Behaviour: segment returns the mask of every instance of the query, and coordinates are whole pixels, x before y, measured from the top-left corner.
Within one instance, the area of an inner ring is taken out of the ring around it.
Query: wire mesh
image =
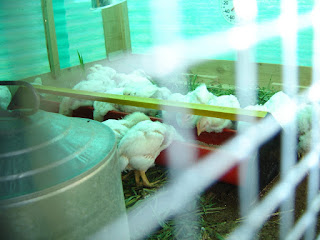
[[[186,160],[184,169],[178,172],[172,170],[170,183],[124,215],[90,238],[94,239],[121,239],[128,238],[129,233],[123,230],[124,222],[128,222],[131,239],[144,239],[159,227],[163,221],[176,216],[177,225],[180,220],[178,216],[186,211],[186,208],[197,208],[197,195],[200,194],[233,167],[240,164],[240,183],[239,192],[241,215],[244,219],[240,226],[231,233],[228,239],[253,239],[274,211],[280,207],[280,239],[300,239],[303,235],[306,240],[315,239],[316,231],[317,215],[320,209],[319,180],[319,101],[320,51],[320,0],[316,1],[313,11],[298,15],[297,8],[298,1],[281,0],[281,13],[278,19],[257,23],[253,14],[244,23],[229,30],[186,39],[181,36],[179,21],[180,11],[178,1],[164,1],[156,0],[151,3],[152,15],[152,33],[156,44],[149,52],[154,58],[156,63],[149,71],[163,80],[169,76],[175,76],[193,64],[197,63],[208,57],[219,56],[234,50],[238,51],[236,66],[236,84],[237,94],[242,106],[255,104],[257,83],[254,49],[255,45],[265,40],[280,36],[282,40],[283,60],[283,88],[292,101],[292,105],[284,105],[277,111],[281,113],[276,120],[280,121],[281,127],[271,115],[238,132],[237,136],[221,147],[218,151],[207,156],[200,162],[192,166],[188,165],[194,161],[195,155],[190,149],[173,149],[169,155],[172,166],[177,165],[177,159]],[[272,138],[281,128],[283,132],[283,136],[281,144],[281,177],[279,181],[263,199],[258,200],[259,172],[257,149]],[[313,62],[313,77],[312,84],[308,91],[298,95],[297,37],[297,31],[312,27],[314,31]],[[301,106],[311,103],[313,108],[312,121],[311,147],[300,161],[296,163],[297,139],[297,113]],[[295,223],[294,214],[294,207],[295,190],[298,185],[307,175],[309,181],[308,188],[307,209],[301,218]],[[241,4],[252,7],[257,2],[253,0],[245,0]],[[77,43],[75,40],[73,50],[79,47],[87,47],[89,43]],[[70,15],[68,28],[73,28],[72,19]],[[167,28],[172,24],[179,27],[174,29]],[[191,222],[197,220],[197,216],[191,216]],[[238,12],[240,16],[247,17],[246,13]]]
[[[204,58],[221,54],[240,47],[233,41],[234,37],[240,40],[246,34],[252,37],[244,43],[245,49],[239,51],[237,62],[237,80],[238,96],[246,96],[244,106],[254,103],[255,99],[256,74],[253,64],[251,47],[263,40],[277,36],[281,36],[283,40],[283,88],[293,101],[294,105],[285,105],[278,111],[283,113],[279,117],[284,134],[282,141],[281,174],[281,179],[276,185],[261,201],[251,205],[258,192],[257,184],[258,178],[255,174],[258,166],[251,167],[254,161],[244,162],[250,156],[265,142],[273,136],[280,128],[272,118],[267,118],[243,131],[239,131],[236,138],[225,144],[217,153],[212,154],[196,165],[187,169],[176,176],[170,185],[166,186],[133,210],[128,213],[128,220],[132,239],[143,239],[158,227],[159,223],[184,211],[185,206],[194,200],[195,195],[202,192],[233,166],[239,163],[246,169],[242,171],[242,178],[250,177],[250,181],[241,180],[245,187],[240,188],[241,210],[245,220],[227,239],[250,239],[254,238],[265,222],[277,208],[281,207],[280,239],[297,239],[307,231],[306,239],[313,239],[315,234],[313,230],[309,230],[310,222],[314,230],[315,217],[318,211],[318,177],[319,171],[318,160],[319,156],[318,135],[313,136],[313,148],[296,164],[297,129],[296,114],[299,106],[315,99],[311,99],[313,86],[303,96],[297,95],[298,78],[296,49],[297,45],[297,30],[312,26],[312,13],[297,15],[297,2],[282,1],[282,13],[279,18],[272,21],[258,24],[253,21],[248,25],[237,26],[229,31],[209,35],[186,40],[173,37],[170,32],[166,37],[170,40],[154,50],[155,56],[159,56],[159,52],[168,54],[160,54],[159,63],[165,64],[170,61],[170,67],[161,73],[171,74],[176,70],[200,61]],[[309,185],[308,210],[296,225],[294,225],[294,205],[295,189],[310,171],[310,182],[317,182]],[[159,12],[159,5],[155,4],[158,20],[166,15]],[[177,7],[166,3],[166,10],[173,10]],[[155,31],[155,36],[159,38],[159,32]],[[172,57],[180,60],[172,62]],[[155,30],[159,26],[155,24]],[[225,39],[229,40],[227,45]]]

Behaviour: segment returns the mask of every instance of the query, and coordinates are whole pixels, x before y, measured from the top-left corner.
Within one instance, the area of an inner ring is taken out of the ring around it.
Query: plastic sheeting
[[[50,71],[47,55],[41,8],[41,1],[2,1],[0,12],[0,57],[5,60],[0,61],[0,80],[15,80],[44,73]],[[100,10],[92,10],[90,0],[58,0],[53,2],[56,32],[60,64],[61,68],[79,65],[77,50],[82,55],[85,63],[106,58],[102,21]],[[182,28],[179,31],[181,38],[189,38],[227,30],[234,26],[226,21],[221,13],[219,0],[201,0],[197,1],[179,1],[179,26],[164,26],[170,29]],[[145,53],[153,46],[151,14],[150,6],[151,0],[128,0],[129,21],[133,53]],[[281,48],[280,38],[276,38],[260,43],[256,46],[256,62],[274,63],[281,64]],[[312,50],[312,29],[307,29],[300,32],[298,36],[298,64],[304,66],[311,66]],[[274,19],[280,15],[280,0],[258,0],[258,12],[257,21],[261,22]],[[298,13],[303,13],[312,9],[312,1],[299,0]],[[234,52],[213,58],[217,59],[236,60]]]

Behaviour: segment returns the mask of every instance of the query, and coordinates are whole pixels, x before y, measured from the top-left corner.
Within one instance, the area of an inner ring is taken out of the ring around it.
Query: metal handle
[[[25,109],[5,110],[0,110],[0,117],[21,117],[31,115],[37,112],[39,108],[40,104],[40,98],[34,87],[29,83],[24,81],[0,81],[0,85],[9,85],[22,86],[26,87],[30,90],[35,101],[34,100],[34,105],[33,107],[29,109]]]

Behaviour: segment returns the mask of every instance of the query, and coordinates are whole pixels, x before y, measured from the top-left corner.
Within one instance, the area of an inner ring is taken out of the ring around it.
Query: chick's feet
[[[155,184],[159,182],[160,181],[158,181],[151,183],[149,181],[145,173],[145,171],[141,171],[135,170],[135,177],[136,185],[139,187],[143,186],[146,187],[150,188],[155,187]],[[140,179],[141,177],[142,181],[141,183]]]

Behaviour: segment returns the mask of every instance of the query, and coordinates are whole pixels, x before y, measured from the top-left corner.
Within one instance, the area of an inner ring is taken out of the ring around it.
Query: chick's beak
[[[199,136],[203,131],[203,130],[200,124],[200,120],[197,124],[197,135]]]

